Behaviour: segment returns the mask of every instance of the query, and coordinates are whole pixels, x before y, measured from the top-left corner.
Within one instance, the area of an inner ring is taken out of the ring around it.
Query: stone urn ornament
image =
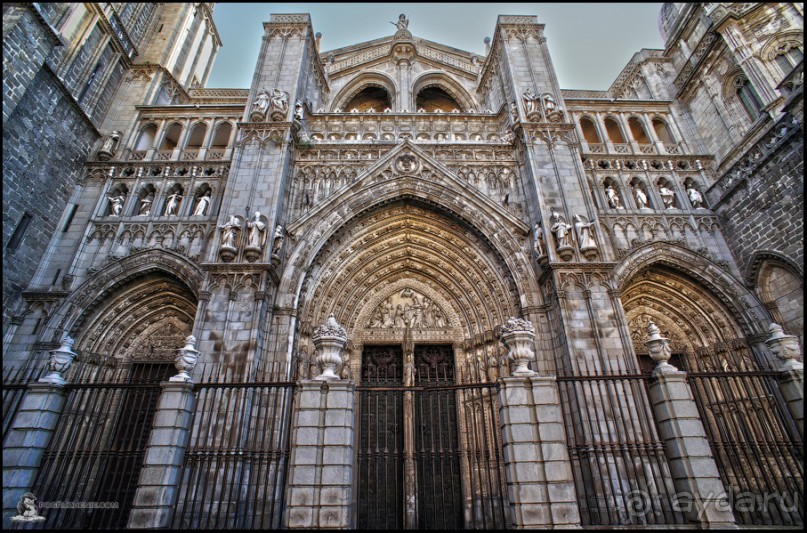
[[[316,328],[312,336],[312,340],[318,353],[316,360],[322,369],[322,374],[312,379],[317,380],[337,380],[341,378],[335,372],[336,368],[342,363],[341,352],[346,347],[347,341],[347,331],[336,320],[332,312],[324,323]]]
[[[668,363],[672,353],[669,338],[662,337],[660,330],[651,320],[647,328],[648,340],[644,342],[651,358],[657,363],[652,374],[677,372],[679,370],[676,367]]]
[[[192,334],[186,338],[184,347],[178,350],[175,359],[175,367],[178,371],[178,374],[170,378],[169,381],[176,382],[192,382],[189,372],[193,370],[198,360],[200,352],[195,349],[196,339]]]
[[[49,374],[41,378],[38,382],[55,384],[60,386],[66,383],[64,376],[72,364],[77,354],[71,350],[75,340],[64,334],[61,340],[59,348],[50,351],[50,357],[48,363]]]
[[[528,368],[530,361],[535,360],[534,347],[535,332],[534,327],[528,320],[512,317],[501,327],[501,340],[509,352],[508,356],[509,360],[516,364],[516,368],[510,375],[517,376],[533,375],[536,373]]]

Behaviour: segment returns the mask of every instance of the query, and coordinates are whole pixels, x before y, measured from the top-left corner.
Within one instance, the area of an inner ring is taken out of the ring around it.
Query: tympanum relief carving
[[[445,313],[429,298],[409,288],[405,289],[386,298],[372,313],[367,327],[373,329],[403,329],[408,325],[413,328],[444,328],[448,326]]]

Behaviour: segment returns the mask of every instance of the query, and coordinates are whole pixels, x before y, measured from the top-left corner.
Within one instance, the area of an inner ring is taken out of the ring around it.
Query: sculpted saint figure
[[[247,223],[248,233],[248,247],[253,248],[262,249],[262,241],[263,231],[266,225],[260,220],[260,212],[256,211],[252,219]]]
[[[552,213],[552,222],[551,231],[554,233],[558,251],[562,248],[571,248],[574,244],[574,238],[572,232],[571,234],[572,225],[565,222],[556,211]]]
[[[294,117],[297,120],[303,120],[304,116],[304,107],[303,102],[298,100],[295,104],[295,108]]]
[[[236,232],[241,226],[239,220],[232,214],[230,218],[223,226],[219,226],[223,230],[221,246],[228,248],[236,248]]]
[[[659,187],[659,193],[665,208],[666,209],[674,208],[674,194],[672,190],[668,189],[664,184]]]
[[[605,190],[606,195],[610,208],[622,209],[621,202],[619,196],[615,190],[611,185],[608,185]]]
[[[193,214],[196,216],[201,216],[206,215],[208,207],[211,201],[211,194],[208,190],[204,195],[199,198]]]
[[[538,112],[538,107],[539,97],[533,93],[532,89],[528,88],[523,94],[523,98],[526,110],[527,115]]]
[[[557,104],[551,94],[547,93],[543,95],[544,103],[544,109],[547,114],[551,113],[557,110]]]
[[[543,231],[540,223],[536,223],[534,227],[534,249],[538,257],[541,257],[545,255],[545,251],[543,245]]]
[[[165,211],[165,216],[177,215],[180,202],[183,196],[178,193],[180,192],[175,192],[168,196],[168,200]]]
[[[389,22],[394,25],[395,25],[398,31],[408,30],[408,24],[409,22],[405,15],[406,14],[400,14],[397,22]]]
[[[687,193],[693,208],[699,208],[703,206],[703,196],[694,186],[690,184],[687,189]]]
[[[125,195],[121,193],[115,196],[109,196],[109,201],[111,205],[110,212],[111,216],[121,216],[125,199]]]
[[[593,230],[594,222],[590,222],[581,215],[575,214],[573,217],[575,221],[575,228],[578,234],[580,249],[580,251],[597,247],[593,237]]]
[[[284,238],[283,233],[283,229],[282,225],[277,225],[275,230],[272,251],[272,255],[278,255],[282,246]]]
[[[267,109],[268,111],[270,98],[268,93],[263,89],[256,97],[252,105],[252,113],[256,113],[265,116]]]
[[[636,185],[633,189],[635,199],[636,199],[637,206],[639,209],[643,209],[647,208],[648,204],[648,200],[646,195],[644,191],[642,190],[640,186]]]
[[[153,203],[154,197],[154,193],[149,192],[146,197],[142,199],[139,209],[138,215],[143,216],[148,216],[150,213],[151,207]]]
[[[288,104],[288,95],[284,91],[277,89],[273,89],[273,92],[271,100],[272,108],[281,111],[286,111]]]

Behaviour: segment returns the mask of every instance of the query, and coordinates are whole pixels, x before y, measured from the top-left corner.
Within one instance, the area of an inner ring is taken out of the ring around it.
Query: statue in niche
[[[251,115],[250,115],[253,120],[260,120],[264,119],[269,108],[270,100],[270,96],[264,88],[256,97],[252,104]]]
[[[621,200],[618,194],[611,184],[606,187],[605,191],[608,203],[611,208],[618,209],[623,209],[623,206],[621,204]]]
[[[235,215],[231,215],[230,219],[222,226],[218,227],[223,230],[221,241],[221,247],[223,248],[236,249],[236,232],[242,228],[239,220]]]
[[[659,192],[665,209],[670,209],[675,207],[674,202],[674,195],[673,191],[668,188],[663,184],[659,188]]]
[[[701,193],[691,184],[689,184],[686,190],[691,204],[693,208],[697,209],[703,207],[703,197]]]
[[[99,150],[98,155],[98,159],[102,161],[107,161],[113,156],[116,150],[122,134],[118,131],[113,131],[105,137]]]
[[[154,192],[149,192],[146,197],[142,199],[139,207],[138,216],[149,216],[151,209],[154,199]]]
[[[648,209],[648,200],[647,196],[640,186],[638,184],[633,187],[633,191],[636,201],[638,209]]]
[[[514,101],[510,105],[510,109],[511,115],[513,122],[517,122],[519,119],[519,117],[517,105]]]
[[[495,355],[489,355],[487,363],[487,369],[488,381],[495,383],[498,379],[499,375],[498,368],[498,361]]]
[[[575,223],[574,225],[578,235],[580,252],[597,248],[593,235],[593,227],[595,222],[590,222],[583,216],[576,214],[573,217]]]
[[[543,96],[544,110],[547,115],[554,112],[558,110],[557,105],[553,97],[550,93],[545,93]]]
[[[167,216],[177,215],[182,196],[177,190],[170,195],[169,194],[164,215]]]
[[[538,258],[540,258],[546,255],[543,244],[543,230],[540,223],[536,223],[534,227],[534,250]]]
[[[204,195],[199,197],[198,202],[194,210],[193,215],[198,216],[203,216],[207,214],[207,210],[210,204],[211,200],[211,193],[208,189]]]
[[[110,215],[120,217],[122,213],[125,200],[125,194],[121,193],[117,193],[116,195],[112,196],[108,196],[110,204]]]
[[[523,98],[527,116],[539,112],[539,97],[533,93],[532,89],[529,88],[523,93]]]
[[[409,22],[405,15],[406,14],[400,14],[397,22],[389,22],[397,27],[397,31],[407,31]]]
[[[552,214],[552,223],[551,230],[555,237],[557,250],[573,248],[574,243],[574,238],[572,232],[572,225],[565,222],[565,220],[558,213],[553,211]]]
[[[277,224],[273,238],[272,255],[278,257],[284,240],[283,232],[284,232],[282,225]]]
[[[247,247],[259,250],[262,250],[263,246],[263,235],[266,224],[261,221],[261,215],[259,211],[255,211],[252,219],[247,222],[248,235],[247,238]]]
[[[295,108],[294,115],[295,120],[302,121],[304,118],[304,105],[302,101],[298,100],[295,104]]]

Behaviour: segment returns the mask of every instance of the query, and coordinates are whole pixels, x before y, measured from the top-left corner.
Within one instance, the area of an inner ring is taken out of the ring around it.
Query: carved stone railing
[[[788,97],[803,87],[803,60],[781,81],[777,88],[782,94]]]
[[[145,159],[147,153],[148,152],[144,150],[141,150],[137,151],[132,151],[129,155],[129,160],[134,161],[141,161]]]
[[[667,154],[673,154],[677,155],[682,153],[680,146],[678,145],[672,144],[674,145],[665,144],[664,147]]]
[[[615,144],[613,145],[614,149],[614,152],[618,154],[630,154],[631,152],[630,145],[628,144]]]
[[[604,154],[606,153],[606,148],[605,144],[600,143],[594,144],[590,143],[588,144],[589,152],[593,153]]]
[[[645,154],[654,154],[655,152],[655,147],[651,144],[639,144],[639,149],[640,153]]]
[[[561,94],[564,99],[605,99],[610,98],[610,94],[606,91],[580,90],[567,90],[563,89],[565,90],[561,90]]]

